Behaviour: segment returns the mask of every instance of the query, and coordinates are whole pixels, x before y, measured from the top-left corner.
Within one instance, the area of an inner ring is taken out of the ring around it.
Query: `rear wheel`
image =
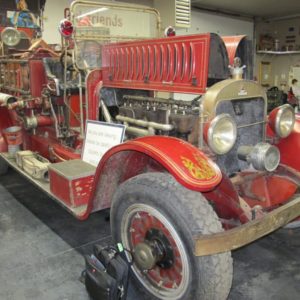
[[[0,176],[3,175],[5,175],[7,173],[8,169],[8,165],[5,160],[4,161],[1,157],[0,159]]]
[[[169,174],[157,173],[150,173],[136,176],[122,184],[119,188],[114,197],[111,210],[111,220],[112,234],[115,242],[122,242],[125,248],[131,251],[134,258],[132,266],[133,283],[143,299],[166,299],[181,300],[200,299],[221,300],[227,298],[232,283],[232,261],[230,253],[199,257],[193,256],[193,236],[198,233],[208,234],[222,231],[222,227],[215,213],[204,197],[199,193],[188,190],[175,181]],[[128,261],[131,255],[126,254]]]

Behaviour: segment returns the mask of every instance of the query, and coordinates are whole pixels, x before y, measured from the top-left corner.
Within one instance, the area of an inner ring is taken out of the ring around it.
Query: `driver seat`
[[[42,59],[47,79],[48,80],[47,85],[48,89],[56,96],[62,96],[64,91],[64,89],[66,89],[68,94],[78,94],[79,92],[79,88],[78,79],[76,78],[72,80],[71,81],[67,73],[67,81],[65,85],[64,82],[64,69],[62,64],[59,58],[55,57],[46,57]]]

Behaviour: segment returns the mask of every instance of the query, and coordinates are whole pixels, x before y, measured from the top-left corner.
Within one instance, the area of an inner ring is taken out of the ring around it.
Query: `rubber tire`
[[[195,192],[187,189],[178,183],[171,175],[164,173],[147,173],[132,178],[120,185],[114,196],[111,211],[111,229],[114,242],[121,242],[121,221],[124,213],[129,206],[136,203],[143,203],[152,206],[158,210],[170,221],[182,240],[186,249],[189,261],[189,267],[192,275],[186,293],[179,300],[222,300],[227,299],[232,283],[233,266],[230,252],[209,256],[197,257],[193,255],[193,242],[192,237],[199,232],[205,234],[214,233],[223,231],[221,224],[214,210],[201,193]],[[131,271],[132,283],[139,293],[139,299],[159,299],[147,291]]]
[[[0,160],[0,176],[3,175],[5,175],[8,171],[8,165],[5,160],[4,161],[1,157]]]

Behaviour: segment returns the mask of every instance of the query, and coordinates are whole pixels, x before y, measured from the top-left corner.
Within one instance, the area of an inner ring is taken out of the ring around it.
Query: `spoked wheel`
[[[184,294],[187,289],[191,274],[188,265],[188,258],[183,243],[172,224],[156,209],[150,206],[143,204],[137,204],[129,207],[124,214],[124,223],[121,228],[121,240],[123,241],[125,248],[133,249],[133,253],[135,264],[133,271],[141,283],[143,283],[144,287],[158,297],[173,299],[180,299]]]
[[[231,286],[232,276],[232,261],[230,253],[201,257],[194,257],[193,252],[193,235],[200,232],[205,234],[223,231],[221,225],[212,208],[200,193],[188,190],[176,182],[169,174],[157,173],[151,173],[136,176],[121,185],[115,195],[111,210],[111,224],[113,237],[116,242],[122,242],[125,248],[131,251],[133,258],[132,271],[133,283],[143,299],[162,299],[185,300],[208,299],[221,300],[227,298]],[[131,259],[130,254],[126,253],[127,259]]]

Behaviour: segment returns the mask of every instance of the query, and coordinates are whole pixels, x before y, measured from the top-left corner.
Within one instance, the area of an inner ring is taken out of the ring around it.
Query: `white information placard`
[[[93,121],[87,121],[86,126],[86,137],[84,142],[84,146],[82,156],[82,160],[94,166],[97,166],[100,160],[107,151],[114,146],[123,142],[124,134],[125,130],[125,126],[121,124],[115,124],[103,122]]]

